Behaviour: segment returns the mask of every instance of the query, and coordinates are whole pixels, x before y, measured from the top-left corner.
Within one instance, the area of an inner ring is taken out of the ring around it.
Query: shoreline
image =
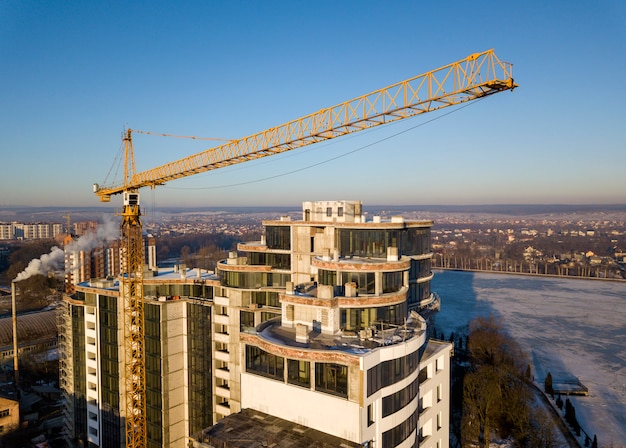
[[[471,269],[453,268],[437,267],[431,267],[432,271],[470,272],[475,273],[489,274],[512,275],[521,276],[542,277],[554,279],[564,279],[587,280],[611,282],[622,283],[626,283],[626,279],[612,278],[585,277],[581,276],[566,276],[551,274],[529,273],[505,271]]]

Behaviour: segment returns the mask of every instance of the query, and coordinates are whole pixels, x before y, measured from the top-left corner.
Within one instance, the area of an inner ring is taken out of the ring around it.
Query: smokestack
[[[18,355],[17,327],[16,300],[16,282],[14,279],[11,284],[12,296],[12,315],[13,337],[13,349],[14,375],[15,389],[19,395],[19,388],[18,390],[19,382]]]

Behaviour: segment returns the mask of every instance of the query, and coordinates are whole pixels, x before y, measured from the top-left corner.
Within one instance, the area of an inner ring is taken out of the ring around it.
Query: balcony
[[[229,325],[229,316],[224,314],[217,314],[213,316],[213,321],[215,324],[228,325]]]
[[[216,396],[224,398],[227,400],[231,399],[230,398],[230,389],[225,385],[221,386],[216,386],[215,392]]]
[[[228,344],[230,341],[230,335],[227,333],[222,333],[216,332],[214,335],[214,341],[217,342]]]
[[[225,362],[229,362],[230,360],[230,355],[228,351],[220,350],[218,350],[214,352],[215,354],[215,359],[219,361]]]
[[[218,368],[216,369],[215,370],[215,374],[216,378],[222,379],[227,381],[230,380],[230,371],[226,368]]]
[[[216,404],[216,412],[224,416],[227,416],[231,414],[230,406],[229,406],[228,402],[224,402],[226,403],[220,403]]]

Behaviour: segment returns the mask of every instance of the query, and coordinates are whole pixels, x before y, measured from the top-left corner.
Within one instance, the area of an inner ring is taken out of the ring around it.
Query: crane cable
[[[122,142],[115,157],[113,162],[110,167],[106,175],[102,184],[106,185],[114,169],[115,169],[115,172],[111,178],[112,179],[117,179],[120,173],[120,167],[122,166],[123,162],[124,147],[124,143]]]
[[[132,132],[148,135],[153,135],[165,137],[182,138],[186,139],[201,140],[209,140],[229,142],[234,140],[231,139],[215,138],[209,138],[193,136],[183,136],[171,134],[163,133],[159,133],[147,131],[144,131],[133,129]]]
[[[300,168],[270,176],[263,178],[248,181],[231,184],[206,187],[171,187],[164,185],[159,188],[182,190],[207,190],[234,187],[266,181],[293,174],[328,163],[355,153],[396,137],[413,130],[431,123],[479,102],[487,97],[482,97],[474,101],[454,109],[424,122],[381,139],[328,159]],[[297,154],[303,154],[301,152]]]
[[[111,178],[112,179],[117,179],[120,172],[120,167],[123,162],[124,145],[122,141],[115,158],[106,175],[102,183],[105,186],[115,168],[115,172]],[[192,136],[185,136],[163,133],[157,133],[155,132],[132,129],[132,132],[147,135],[152,135],[166,137],[180,138],[196,140],[206,140],[230,142],[233,139],[211,138]]]

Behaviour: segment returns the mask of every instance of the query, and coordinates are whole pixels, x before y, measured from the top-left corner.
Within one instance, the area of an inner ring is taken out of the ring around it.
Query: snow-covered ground
[[[588,397],[569,397],[575,407],[577,419],[591,438],[596,434],[600,446],[626,447],[626,283],[591,280],[549,278],[528,276],[447,271],[436,271],[431,288],[441,296],[441,311],[436,317],[437,327],[443,330],[447,339],[451,332],[462,333],[469,320],[479,315],[493,314],[503,318],[505,328],[520,344],[529,356],[534,376],[540,384],[549,371],[554,378],[578,377],[589,390]]]

